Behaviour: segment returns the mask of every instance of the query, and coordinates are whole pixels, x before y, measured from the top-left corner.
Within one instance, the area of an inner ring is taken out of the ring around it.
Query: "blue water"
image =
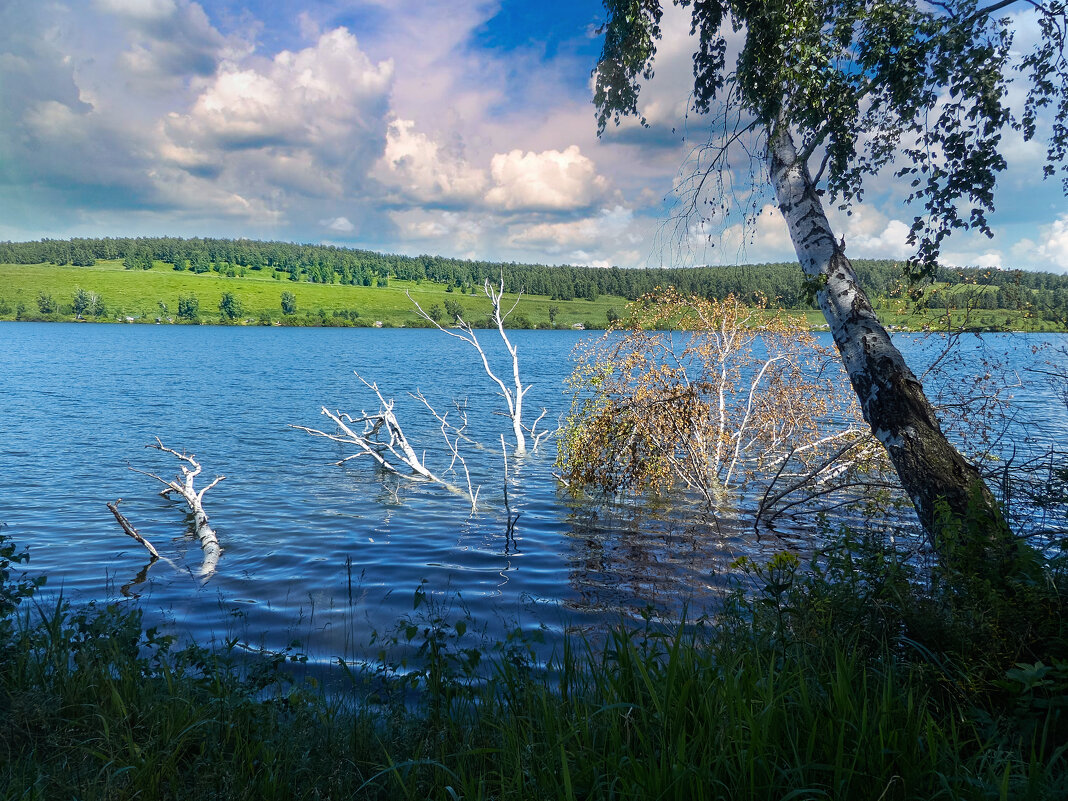
[[[514,542],[507,539],[501,434],[510,432],[501,401],[473,349],[436,331],[0,323],[0,516],[6,534],[30,550],[32,570],[48,574],[49,587],[77,600],[117,600],[141,604],[150,618],[162,618],[201,642],[235,635],[251,645],[278,649],[298,637],[321,658],[358,652],[373,630],[383,630],[412,608],[413,591],[421,584],[436,598],[463,604],[494,631],[518,625],[555,632],[565,625],[593,627],[651,605],[701,605],[722,589],[731,560],[754,549],[782,547],[773,542],[755,542],[745,521],[724,517],[717,528],[672,509],[607,508],[571,499],[553,476],[554,442],[521,460],[509,459],[509,499],[519,518]],[[406,393],[421,390],[443,412],[452,399],[467,399],[471,433],[485,448],[463,447],[474,481],[482,487],[475,514],[465,499],[434,485],[383,474],[368,458],[333,465],[352,451],[289,427],[292,423],[333,431],[320,406],[356,413],[378,407],[353,370],[394,398],[405,430],[432,470],[449,466],[434,420]],[[158,436],[165,445],[194,453],[205,469],[199,487],[218,475],[227,476],[204,499],[224,550],[218,571],[204,583],[194,576],[201,556],[180,503],[159,497],[160,484],[128,467],[172,477],[177,471],[175,459],[144,447]],[[528,423],[545,407],[554,426],[569,406],[564,387],[573,346],[596,333],[517,331],[511,335],[519,349],[524,382],[533,386],[525,400]],[[1068,437],[1068,415],[1045,382],[1034,377],[1016,391],[1017,435],[1063,443]],[[994,350],[1008,352],[1021,372],[1036,343],[1067,337],[1014,335],[965,341],[965,362]],[[104,504],[121,496],[123,512],[178,568],[158,561],[141,577],[147,554],[122,533]],[[486,332],[486,348],[504,378],[511,369],[498,342]],[[904,349],[920,360],[931,344],[899,338]]]

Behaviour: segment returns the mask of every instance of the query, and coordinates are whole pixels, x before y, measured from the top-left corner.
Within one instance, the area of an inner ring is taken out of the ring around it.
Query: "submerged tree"
[[[506,312],[502,308],[505,292],[505,284],[503,273],[498,286],[486,279],[482,290],[491,303],[491,312],[487,322],[496,329],[511,361],[512,383],[511,387],[493,371],[489,358],[474,332],[473,325],[462,318],[463,309],[459,304],[446,300],[445,305],[460,333],[443,326],[406,292],[421,317],[443,332],[472,346],[480,356],[485,373],[499,387],[499,393],[505,402],[515,441],[515,455],[524,455],[527,451],[527,436],[531,438],[532,450],[536,450],[542,439],[549,435],[550,431],[536,432],[537,425],[546,414],[545,409],[528,428],[523,422],[523,400],[532,385],[524,386],[521,379],[517,346],[512,343],[506,334],[505,323],[518,305],[522,290],[517,294],[515,302]]]
[[[876,444],[843,389],[842,369],[830,369],[835,355],[819,345],[803,319],[768,309],[764,303],[746,306],[732,295],[721,301],[683,295],[671,289],[652,294],[630,305],[627,324],[584,347],[570,382],[575,395],[561,440],[558,464],[570,488],[592,487],[613,494],[660,494],[679,484],[701,496],[710,508],[735,505],[740,486],[757,504],[756,519],[768,521],[783,511],[819,510],[844,501],[834,493],[863,483],[887,488]]]
[[[1005,129],[1016,128],[1028,139],[1037,135],[1042,108],[1056,107],[1049,133],[1046,174],[1053,175],[1068,149],[1068,67],[1064,53],[1068,18],[1064,1],[1020,3],[1036,11],[1040,35],[1037,46],[1016,66],[1030,84],[1021,118],[1012,117],[1006,99],[1012,31],[1009,20],[994,16],[1014,2],[1002,0],[981,8],[974,0],[921,4],[905,0],[814,0],[802,3],[675,0],[691,10],[694,45],[694,110],[713,114],[709,146],[686,199],[690,213],[697,216],[707,187],[742,154],[759,153],[810,288],[826,318],[868,425],[883,443],[924,526],[933,531],[941,503],[956,517],[975,520],[981,535],[1008,547],[1004,518],[978,470],[949,443],[923,390],[878,319],[824,213],[822,195],[846,208],[861,199],[864,179],[891,164],[913,187],[909,199],[924,206],[912,225],[910,241],[917,249],[910,269],[918,277],[932,273],[943,241],[955,229],[987,232],[997,173],[1006,166],[999,149]],[[603,52],[595,75],[599,130],[626,115],[641,116],[638,103],[641,80],[651,78],[663,11],[660,0],[604,0],[608,14]],[[736,63],[728,65],[727,52],[739,45]],[[747,140],[758,148],[737,146]]]

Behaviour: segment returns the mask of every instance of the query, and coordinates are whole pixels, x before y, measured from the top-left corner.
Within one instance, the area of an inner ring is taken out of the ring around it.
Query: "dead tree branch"
[[[465,439],[466,417],[459,428],[446,421],[447,415],[439,415],[421,394],[413,395],[424,403],[441,425],[442,434],[452,458],[449,470],[459,461],[466,475],[468,487],[467,492],[435,474],[425,465],[425,455],[421,459],[408,439],[394,411],[394,401],[385,399],[376,383],[369,383],[356,373],[358,379],[375,394],[379,402],[379,410],[374,413],[362,412],[358,418],[339,411],[333,413],[323,406],[321,412],[334,422],[340,432],[333,434],[301,425],[290,425],[293,428],[343,444],[355,446],[359,451],[340,460],[339,465],[362,456],[369,456],[388,472],[411,478],[421,478],[441,485],[451,491],[468,497],[474,510],[477,502],[478,488],[473,489],[466,463],[459,451],[459,440]],[[406,465],[410,473],[401,470],[400,464]],[[362,431],[358,432],[354,427],[363,424]]]
[[[504,280],[502,275],[499,286],[495,287],[488,279],[484,282],[483,291],[492,304],[491,318],[511,358],[513,386],[509,387],[492,369],[485,351],[479,342],[470,323],[457,316],[456,323],[460,333],[444,327],[426,312],[410,294],[406,293],[419,315],[447,335],[465,342],[474,347],[481,358],[484,369],[489,378],[496,383],[506,404],[516,443],[515,453],[520,456],[527,452],[526,439],[528,431],[533,437],[533,427],[527,430],[522,423],[522,410],[523,400],[531,385],[524,386],[521,381],[517,348],[508,338],[504,325],[505,321],[518,305],[522,292],[518,293],[515,302],[509,310],[502,313],[502,303],[504,292]],[[532,450],[536,450],[537,446],[546,433],[535,437]]]
[[[108,501],[107,507],[113,514],[121,527],[125,533],[147,549],[151,556],[153,561],[157,560],[161,557],[155,547],[137,531],[123,514],[117,509],[117,504],[123,500],[120,498],[113,503]]]
[[[207,486],[197,492],[194,486],[194,480],[202,471],[202,467],[192,454],[184,454],[163,445],[158,436],[155,443],[146,445],[146,447],[169,453],[179,459],[182,475],[171,480],[167,480],[155,474],[133,468],[131,470],[154,478],[166,486],[159,494],[165,497],[175,492],[184,499],[194,519],[194,532],[200,542],[203,553],[203,559],[199,575],[204,578],[209,578],[215,571],[222,550],[215,531],[211,526],[203,505],[203,495],[226,477],[218,476]]]

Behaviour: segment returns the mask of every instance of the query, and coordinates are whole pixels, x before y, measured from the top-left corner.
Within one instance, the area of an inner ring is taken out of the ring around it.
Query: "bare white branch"
[[[123,514],[118,510],[117,505],[123,499],[119,498],[114,503],[108,502],[107,507],[113,514],[124,532],[148,550],[151,556],[153,561],[157,560],[161,557],[155,547],[137,531]]]
[[[133,471],[153,477],[165,485],[166,489],[161,494],[177,493],[184,499],[194,518],[194,532],[200,542],[203,553],[203,559],[199,574],[203,578],[208,578],[214,573],[222,550],[215,531],[211,526],[203,506],[203,494],[226,477],[220,475],[199,493],[194,489],[194,479],[202,472],[202,467],[192,454],[185,454],[164,446],[157,436],[155,444],[145,446],[171,454],[180,460],[181,476],[169,481],[154,474],[132,468]]]
[[[385,470],[404,477],[423,479],[439,484],[451,491],[468,497],[474,511],[477,502],[478,488],[473,488],[466,462],[459,451],[460,440],[467,437],[462,433],[468,422],[461,409],[462,426],[457,427],[448,422],[447,415],[438,414],[421,393],[414,394],[440,423],[443,438],[452,457],[448,471],[459,461],[465,473],[468,488],[466,492],[432,472],[426,465],[425,454],[421,457],[410,443],[394,411],[394,401],[383,396],[376,383],[368,382],[356,373],[360,381],[374,393],[380,404],[378,413],[369,414],[364,411],[358,419],[342,412],[332,412],[323,406],[320,411],[335,423],[340,433],[331,434],[317,429],[299,425],[290,426],[307,433],[358,448],[358,452],[339,460],[338,465],[361,456],[370,456]],[[353,426],[357,423],[363,423],[363,429],[359,433]],[[400,464],[406,466],[408,471],[401,470]]]
[[[505,331],[504,322],[517,306],[523,292],[518,293],[515,302],[507,312],[502,313],[501,305],[504,293],[503,273],[498,287],[493,286],[488,279],[484,282],[483,291],[492,304],[492,319],[511,358],[512,364],[513,386],[509,387],[492,369],[487,356],[470,324],[457,316],[456,323],[462,333],[443,327],[434,319],[407,293],[418,314],[441,331],[474,347],[481,358],[484,369],[489,378],[496,383],[506,404],[516,443],[515,450],[517,455],[525,454],[527,449],[525,429],[522,423],[522,401],[531,386],[523,386],[520,376],[517,348],[510,341]]]

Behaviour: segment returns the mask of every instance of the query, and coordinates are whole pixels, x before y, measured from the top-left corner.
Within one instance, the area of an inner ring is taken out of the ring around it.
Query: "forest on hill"
[[[562,301],[581,300],[594,301],[607,295],[633,300],[659,286],[674,286],[681,292],[719,299],[731,294],[747,299],[764,295],[789,310],[813,309],[801,272],[795,262],[746,265],[640,269],[506,263],[429,255],[407,256],[334,246],[240,239],[158,237],[106,238],[45,239],[28,242],[0,242],[0,264],[93,266],[99,260],[120,260],[128,270],[147,270],[161,263],[178,272],[213,273],[231,277],[266,271],[296,282],[372,287],[388,285],[389,278],[412,282],[431,281],[469,293],[489,279],[497,282],[503,275],[507,288]],[[852,262],[871,297],[882,299],[898,297],[931,309],[970,307],[975,309],[1025,311],[1031,317],[1068,327],[1068,275],[1034,271],[973,268],[939,270],[931,284],[921,288],[905,288],[900,261],[858,259]]]

